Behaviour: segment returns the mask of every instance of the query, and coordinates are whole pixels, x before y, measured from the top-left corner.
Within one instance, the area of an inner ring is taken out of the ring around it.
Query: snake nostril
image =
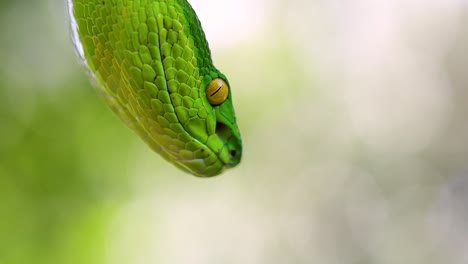
[[[235,157],[237,155],[237,151],[235,150],[230,150],[229,154],[230,154],[231,157]]]

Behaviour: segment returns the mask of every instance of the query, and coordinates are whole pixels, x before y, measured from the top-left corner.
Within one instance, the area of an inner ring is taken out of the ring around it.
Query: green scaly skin
[[[218,175],[226,168],[237,166],[241,159],[242,145],[239,131],[236,121],[232,101],[231,90],[226,101],[217,106],[211,106],[204,91],[210,81],[216,78],[221,78],[229,85],[228,78],[213,66],[209,48],[199,21],[190,4],[185,0],[68,0],[75,45],[80,56],[88,68],[100,91],[113,111],[155,151],[177,167],[196,176],[207,177]]]

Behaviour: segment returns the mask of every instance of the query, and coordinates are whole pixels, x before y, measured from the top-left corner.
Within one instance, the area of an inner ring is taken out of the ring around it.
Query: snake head
[[[186,127],[187,132],[192,136],[194,141],[202,143],[202,147],[194,152],[195,159],[188,164],[184,161],[186,167],[192,174],[203,177],[208,177],[217,175],[224,171],[225,168],[232,168],[240,163],[242,155],[242,144],[239,130],[236,121],[229,84],[225,76],[218,72],[213,72],[203,79],[200,91],[200,96],[203,104],[198,111],[207,113],[205,120],[199,120],[200,115],[196,116],[192,123]],[[194,125],[196,120],[202,121],[198,125]]]

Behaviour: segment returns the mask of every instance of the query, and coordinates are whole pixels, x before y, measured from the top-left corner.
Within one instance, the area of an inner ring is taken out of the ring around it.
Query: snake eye
[[[211,105],[219,105],[223,103],[227,98],[229,93],[229,88],[226,82],[220,78],[216,78],[211,81],[206,89],[206,93],[208,100],[209,101]]]

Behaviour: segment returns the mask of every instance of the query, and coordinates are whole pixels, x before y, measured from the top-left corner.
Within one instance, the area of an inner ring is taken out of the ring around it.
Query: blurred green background
[[[77,63],[70,38],[65,0],[39,0],[35,1],[0,1],[0,99],[0,264],[46,264],[253,263],[397,264],[404,263],[468,263],[468,105],[468,55],[468,5],[462,0],[365,0],[347,1],[277,0],[191,0],[204,26],[217,67],[228,75],[233,88],[236,111],[244,142],[244,157],[241,165],[216,178],[201,179],[182,173],[156,155],[114,116],[91,86],[83,70]]]

